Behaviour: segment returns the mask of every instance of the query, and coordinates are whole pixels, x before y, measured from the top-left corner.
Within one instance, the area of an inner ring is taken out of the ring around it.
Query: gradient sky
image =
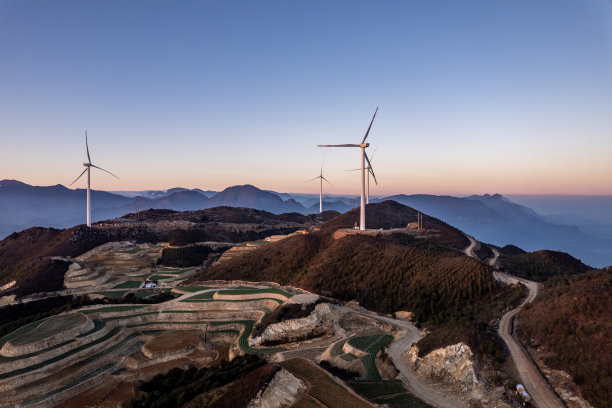
[[[316,176],[325,158],[325,175],[334,185],[328,193],[359,194],[359,173],[343,171],[359,166],[359,149],[317,149],[318,143],[359,143],[376,106],[381,106],[370,136],[371,152],[377,147],[373,163],[381,185],[373,194],[416,193],[453,194],[612,194],[612,0],[353,1],[62,1],[0,0],[0,179],[11,178],[38,185],[69,184],[80,172],[85,159],[84,130],[88,130],[92,162],[117,174],[119,181],[101,172],[91,176],[93,188],[112,190],[161,189],[178,186],[218,190],[231,185],[251,183],[261,188],[292,192],[318,192],[318,184],[302,182]]]

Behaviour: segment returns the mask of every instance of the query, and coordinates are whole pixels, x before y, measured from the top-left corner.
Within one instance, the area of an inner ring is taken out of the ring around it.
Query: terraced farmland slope
[[[191,292],[178,299],[153,305],[89,306],[78,311],[51,317],[25,326],[0,339],[0,406],[13,406],[17,404],[51,406],[65,399],[119,380],[132,383],[139,378],[150,378],[173,367],[208,366],[220,360],[244,353],[273,353],[283,349],[255,348],[246,342],[254,324],[292,296],[292,293],[275,288],[232,287]],[[212,294],[206,303],[194,299],[206,293]],[[112,392],[119,392],[122,388],[114,387]],[[219,299],[214,298],[217,293],[222,293]]]
[[[180,212],[168,210],[149,210],[115,219],[94,224],[92,228],[79,226],[63,230],[36,227],[17,233],[11,234],[0,242],[0,287],[15,281],[14,285],[0,294],[4,296],[23,296],[39,292],[60,291],[63,287],[65,273],[69,264],[60,258],[77,256],[105,243],[112,242],[131,241],[137,243],[149,243],[168,242],[173,245],[187,245],[192,243],[210,241],[235,243],[262,239],[268,236],[289,233],[316,224],[315,218],[295,213],[276,215],[263,211],[244,208],[218,207],[199,211]],[[321,216],[327,220],[336,215],[336,212],[327,212]]]
[[[293,359],[279,363],[281,366],[296,376],[302,379],[308,383],[310,387],[306,395],[297,403],[297,407],[313,406],[313,404],[322,404],[322,406],[332,408],[374,408],[371,404],[351,393],[343,386],[333,379],[323,370],[314,364],[304,359]]]

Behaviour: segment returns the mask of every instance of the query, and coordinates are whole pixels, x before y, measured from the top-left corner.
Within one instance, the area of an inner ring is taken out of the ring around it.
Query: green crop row
[[[102,320],[94,320],[94,328],[89,331],[85,333],[80,334],[76,337],[85,337],[98,331],[102,330],[106,325],[106,321]]]
[[[156,294],[156,292],[154,291],[135,291],[137,292],[133,292],[134,296],[143,299]]]
[[[190,300],[204,300],[213,299],[213,297],[216,292],[214,291],[208,291],[210,292],[206,292],[196,295],[192,296],[187,299],[182,300],[182,302],[186,302]]]
[[[384,334],[386,335],[383,335],[377,340],[373,343],[365,350],[366,352],[375,354],[394,340],[392,335]]]
[[[358,336],[352,337],[347,341],[350,345],[360,350],[367,352],[367,349],[378,340],[383,335],[370,335],[366,336]]]
[[[142,282],[140,281],[127,281],[113,287],[112,289],[130,289],[139,288]]]
[[[270,293],[279,294],[288,298],[292,297],[294,295],[288,292],[275,288],[238,288],[234,289],[228,289],[219,291],[219,294],[230,295],[244,295],[253,294]]]
[[[214,330],[206,332],[209,334],[220,334],[224,333],[235,334],[239,334],[240,332],[239,330],[231,329],[221,329],[217,330]]]
[[[349,383],[350,387],[359,394],[367,398],[376,398],[391,395],[405,393],[406,391],[401,381],[394,380],[396,381],[377,381],[373,382],[369,381],[354,381]]]
[[[243,299],[194,299],[194,296],[186,299],[181,300],[180,302],[195,302],[193,303],[202,302],[251,302],[263,300],[270,300],[280,304],[284,303],[284,301],[279,299],[273,298],[265,298]]]
[[[343,354],[343,350],[342,349],[344,345],[346,342],[346,340],[342,340],[337,342],[331,347],[330,354],[332,356],[339,356]]]
[[[348,384],[355,392],[379,405],[384,405],[393,408],[429,408],[429,406],[421,400],[408,393],[404,387],[401,381],[393,380],[391,381],[353,381]]]
[[[381,380],[381,377],[376,366],[376,354],[368,354],[360,358],[360,359],[364,366],[366,370],[366,375],[362,378],[365,380]]]
[[[354,360],[358,359],[358,357],[350,353],[346,353],[348,354],[342,354],[340,357],[344,360],[349,362]]]
[[[192,292],[202,291],[203,290],[214,289],[214,287],[202,286],[179,286],[175,288],[175,289],[183,291]]]

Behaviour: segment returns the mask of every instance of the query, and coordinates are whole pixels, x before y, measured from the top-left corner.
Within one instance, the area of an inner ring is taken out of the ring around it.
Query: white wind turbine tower
[[[360,219],[360,230],[365,230],[365,168],[366,168],[365,164],[366,160],[370,168],[371,166],[369,159],[365,151],[365,148],[369,147],[369,143],[365,143],[370,131],[378,109],[377,107],[370,124],[360,144],[351,144],[329,145],[318,145],[318,147],[357,147],[361,148],[361,196]]]
[[[365,169],[367,172],[368,176],[367,174],[366,200],[366,204],[369,204],[370,186],[370,176],[371,174],[374,178],[375,183],[378,187],[378,183],[371,165],[371,161],[373,161],[373,158],[376,151],[376,149],[375,149],[371,156],[367,166],[366,165]],[[349,171],[357,171],[362,169],[352,169],[350,170],[346,170]]]
[[[310,182],[316,180],[316,179],[320,179],[320,213],[322,213],[322,184],[323,180],[327,182],[329,184],[331,184],[328,180],[324,178],[323,173],[322,175],[323,163],[322,165],[320,175],[310,180],[309,180],[305,182]]]
[[[91,227],[91,217],[90,180],[91,180],[90,173],[92,167],[99,169],[110,174],[116,178],[119,179],[116,175],[102,168],[92,164],[88,147],[87,132],[85,130],[86,142],[86,147],[88,162],[83,164],[86,168],[70,185],[70,186],[80,179],[86,171],[87,173],[87,225],[89,227]]]

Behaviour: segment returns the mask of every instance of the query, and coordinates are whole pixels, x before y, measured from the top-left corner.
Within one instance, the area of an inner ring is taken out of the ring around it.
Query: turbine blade
[[[101,170],[108,173],[109,174],[110,174],[116,178],[119,179],[117,176],[110,172],[100,167],[96,166],[92,164],[91,166]]]
[[[363,144],[368,136],[377,112],[378,111],[378,107],[377,107],[370,124],[364,137],[361,143],[362,144]]]
[[[338,145],[317,145],[317,147],[362,147],[358,144],[340,144]]]
[[[374,154],[376,153],[378,146],[374,149],[374,150],[371,156],[370,155],[370,160],[373,161]]]
[[[86,139],[86,148],[88,159],[88,161],[91,165],[90,152],[89,154],[88,144],[87,131],[85,131]]]
[[[348,169],[344,171],[359,171],[362,169],[360,168],[356,169]]]
[[[375,182],[376,185],[379,186],[379,183],[378,183],[375,175],[372,169],[370,168],[369,172],[371,173],[374,178]]]
[[[376,185],[378,185],[378,183],[372,167],[372,166],[368,157],[366,153],[364,156],[368,164],[369,170],[369,171],[372,175],[374,178]]]
[[[305,181],[304,183],[307,183],[315,180],[320,178],[322,176],[318,176],[310,180]]]
[[[332,183],[326,179],[324,177],[323,180],[325,180],[332,188],[336,189],[336,186]]]
[[[87,167],[73,182],[68,185],[70,186],[80,179],[85,173],[87,171]]]

